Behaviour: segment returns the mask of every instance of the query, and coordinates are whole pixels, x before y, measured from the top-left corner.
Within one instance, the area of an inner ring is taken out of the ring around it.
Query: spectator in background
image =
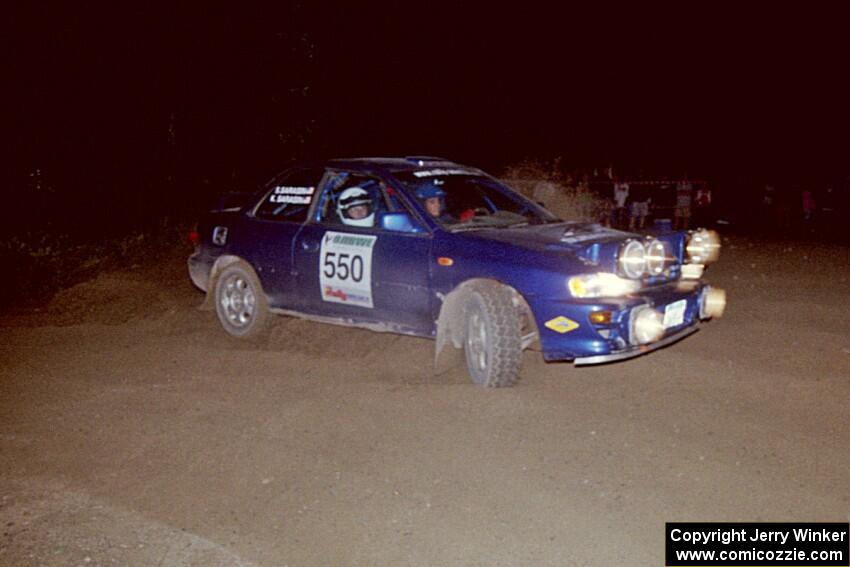
[[[846,238],[848,234],[846,226],[846,212],[850,209],[847,205],[846,196],[842,199],[841,195],[837,192],[832,184],[829,184],[823,192],[819,192],[818,200],[819,208],[816,214],[818,221],[819,230],[823,230],[828,234],[832,234],[836,236],[842,235]]]
[[[821,204],[821,211],[827,215],[832,215],[838,209],[838,202],[837,195],[832,185],[829,184],[822,195]]]
[[[630,189],[629,194],[631,198],[630,207],[629,230],[644,230],[646,219],[649,213],[649,207],[651,200],[649,193],[649,188],[647,184],[641,183]]]
[[[710,215],[710,209],[712,201],[712,196],[711,191],[707,184],[703,182],[699,186],[694,199],[694,221],[697,226],[708,226],[711,220]]]
[[[761,215],[755,220],[760,222],[765,229],[771,229],[774,219],[777,196],[776,187],[771,183],[766,183],[763,190],[761,200]]]
[[[604,226],[611,227],[612,225],[614,214],[614,203],[612,199],[608,198],[600,198],[598,201],[594,211],[591,215],[597,218],[599,223]]]
[[[612,226],[616,228],[622,228],[625,224],[627,216],[627,212],[626,205],[628,201],[630,187],[628,183],[615,176],[613,187],[613,207],[611,219]]]
[[[590,190],[590,177],[587,173],[583,173],[579,182],[576,188],[579,194],[586,193]]]
[[[798,210],[799,204],[796,197],[800,194],[799,190],[788,188],[783,190],[777,190],[774,195],[773,206],[771,210],[770,224],[769,228],[773,231],[783,233],[791,227],[793,214]]]
[[[816,208],[814,196],[812,192],[808,189],[804,189],[802,192],[802,214],[804,223],[809,223],[812,219]]]
[[[775,187],[771,184],[766,184],[764,190],[762,201],[762,205],[765,210],[769,211],[774,206],[775,202]]]
[[[685,230],[689,228],[691,214],[692,200],[692,186],[686,174],[682,180],[677,183],[676,190],[676,207],[675,205],[673,228],[675,230]]]

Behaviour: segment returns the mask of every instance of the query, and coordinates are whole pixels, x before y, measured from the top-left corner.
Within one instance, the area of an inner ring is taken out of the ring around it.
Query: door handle
[[[311,239],[304,239],[301,243],[302,249],[306,251],[313,252],[318,250],[319,246],[318,242]]]

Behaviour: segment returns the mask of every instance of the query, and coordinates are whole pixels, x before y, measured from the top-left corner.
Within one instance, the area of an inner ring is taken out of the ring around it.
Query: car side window
[[[324,173],[324,168],[300,168],[285,172],[270,182],[267,191],[255,212],[255,216],[264,219],[301,223],[305,221],[310,207],[318,192],[318,186]]]
[[[329,174],[322,193],[317,213],[317,219],[320,223],[343,226],[371,227],[376,226],[376,219],[390,208],[385,196],[383,181],[376,177],[357,172],[341,171],[336,171]]]

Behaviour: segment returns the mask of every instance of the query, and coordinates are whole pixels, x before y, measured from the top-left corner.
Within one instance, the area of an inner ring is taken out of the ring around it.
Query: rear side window
[[[317,196],[317,187],[324,173],[323,168],[301,168],[285,172],[276,178],[269,184],[267,192],[255,213],[256,217],[265,219],[300,223],[306,220],[308,211],[313,201]]]

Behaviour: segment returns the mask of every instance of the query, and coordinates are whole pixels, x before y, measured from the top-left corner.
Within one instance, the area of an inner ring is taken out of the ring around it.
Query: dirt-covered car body
[[[722,313],[723,297],[700,280],[703,265],[715,257],[717,244],[707,232],[642,235],[626,233],[591,224],[564,222],[481,171],[433,157],[334,160],[293,168],[272,179],[247,206],[210,212],[199,221],[197,251],[188,259],[191,279],[215,303],[224,327],[237,336],[251,327],[257,309],[437,339],[437,353],[447,344],[467,348],[467,363],[484,367],[494,362],[501,325],[510,327],[504,348],[513,351],[538,343],[546,360],[572,360],[579,364],[606,362],[638,355],[695,331],[700,320]],[[223,271],[236,263],[256,282],[259,297],[245,297],[218,282]],[[351,195],[370,202],[368,221],[347,219],[342,209]],[[516,377],[496,380],[482,379],[488,385],[507,385]],[[472,318],[474,298],[482,316]]]

